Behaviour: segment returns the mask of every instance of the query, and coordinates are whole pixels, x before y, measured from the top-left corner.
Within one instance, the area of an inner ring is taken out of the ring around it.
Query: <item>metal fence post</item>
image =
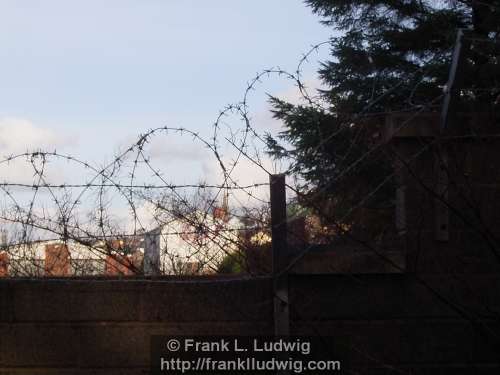
[[[289,306],[288,283],[288,276],[285,270],[288,262],[287,245],[286,199],[285,186],[285,174],[279,174],[277,175],[270,175],[271,222],[272,228],[272,249],[273,253],[272,258],[273,285],[274,299],[274,330],[275,336],[289,336]]]

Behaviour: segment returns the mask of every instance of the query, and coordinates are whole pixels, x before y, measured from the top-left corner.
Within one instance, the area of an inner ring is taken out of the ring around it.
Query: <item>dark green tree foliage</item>
[[[271,98],[274,116],[284,122],[286,129],[279,137],[292,145],[291,150],[281,147],[278,140],[267,137],[272,156],[293,159],[292,172],[302,175],[310,192],[306,203],[315,207],[324,215],[338,219],[350,214],[345,221],[360,229],[375,228],[379,231],[383,228],[373,223],[383,224],[383,212],[392,212],[393,189],[390,182],[383,183],[392,170],[391,159],[383,147],[373,147],[380,142],[381,130],[385,115],[392,112],[439,111],[442,102],[443,88],[447,81],[451,58],[458,28],[471,29],[476,37],[498,42],[500,25],[500,1],[377,1],[307,0],[306,2],[335,33],[331,40],[331,61],[323,63],[319,75],[327,88],[320,93],[326,106],[293,105],[274,97]],[[479,92],[488,94],[480,100],[493,100],[498,93],[499,84],[491,73],[484,74],[480,90],[472,96],[477,100]],[[471,55],[472,65],[484,57],[483,48],[477,43],[476,52]],[[371,219],[368,211],[376,213],[377,220]],[[487,51],[487,60],[493,55]],[[474,45],[469,49],[474,52]]]

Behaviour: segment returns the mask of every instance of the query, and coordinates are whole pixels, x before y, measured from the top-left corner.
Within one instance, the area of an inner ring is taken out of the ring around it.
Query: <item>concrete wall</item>
[[[139,374],[148,373],[149,359],[149,341],[151,335],[202,334],[248,334],[269,333],[272,314],[270,298],[270,284],[268,280],[244,281],[204,281],[196,283],[182,281],[106,280],[4,280],[0,281],[0,374]]]
[[[190,281],[184,279],[156,280],[0,280],[0,374],[27,374],[31,375],[54,374],[149,374],[149,341],[151,335],[238,334],[264,335],[272,333],[272,287],[270,279],[242,280],[200,278]],[[386,374],[391,366],[410,374],[498,374],[500,370],[499,352],[491,332],[500,335],[500,278],[496,275],[484,275],[466,279],[447,276],[430,276],[424,281],[454,304],[473,312],[474,324],[463,317],[420,282],[405,274],[379,275],[342,275],[290,276],[291,334],[318,335],[331,335],[350,338],[351,366],[360,369],[362,374]]]
[[[449,125],[449,129],[438,135],[439,116],[435,114],[413,117],[407,114],[389,116],[387,122],[388,136],[397,174],[398,226],[405,243],[407,271],[422,274],[500,272],[500,169],[498,165],[500,158],[500,138],[495,134],[491,134],[491,119],[483,118],[479,119],[462,116],[458,122]],[[397,133],[392,129],[401,129]]]

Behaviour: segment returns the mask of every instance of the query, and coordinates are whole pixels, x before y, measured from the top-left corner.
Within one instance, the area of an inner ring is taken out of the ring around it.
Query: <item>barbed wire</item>
[[[331,114],[334,109],[325,105],[320,96],[311,96],[302,78],[302,68],[312,54],[331,42],[325,41],[314,46],[302,56],[294,72],[290,73],[278,67],[263,70],[248,82],[241,101],[226,106],[217,114],[210,137],[204,137],[198,132],[182,127],[163,126],[148,130],[126,149],[101,167],[73,156],[53,151],[26,152],[8,156],[0,161],[0,167],[7,169],[21,164],[28,166],[33,182],[3,180],[0,184],[0,222],[4,230],[9,229],[9,238],[1,244],[0,252],[9,255],[8,265],[11,276],[53,276],[59,272],[66,276],[94,276],[103,274],[137,276],[145,275],[150,255],[147,242],[154,236],[158,259],[154,275],[214,274],[220,272],[225,263],[238,264],[243,274],[209,281],[223,282],[270,276],[270,225],[269,202],[254,190],[270,188],[269,182],[239,183],[234,171],[244,160],[267,177],[274,173],[265,165],[267,141],[252,122],[249,102],[251,94],[264,79],[274,76],[283,78],[297,87],[302,101],[317,111]],[[398,272],[407,272],[406,268],[388,256],[389,245],[358,237],[348,227],[353,213],[363,207],[403,169],[411,174],[426,192],[437,199],[482,236],[494,255],[498,258],[498,243],[484,221],[471,223],[452,202],[423,181],[412,168],[410,163],[429,151],[438,156],[433,148],[444,140],[440,136],[430,141],[419,140],[419,147],[405,159],[387,149],[387,141],[382,138],[352,160],[348,157],[359,147],[363,126],[356,123],[371,117],[404,114],[409,115],[392,130],[394,134],[403,130],[421,115],[437,106],[444,95],[438,95],[423,105],[412,102],[419,80],[410,89],[406,106],[397,110],[371,112],[372,108],[409,82],[400,80],[370,101],[358,112],[346,115],[337,129],[321,136],[311,152],[317,152],[353,124],[356,128],[346,152],[339,159],[335,174],[327,183],[312,190],[286,183],[297,199],[306,202],[335,232],[335,236],[349,239]],[[148,155],[148,144],[161,136],[188,136],[195,143],[208,151],[218,170],[220,183],[173,183],[168,180],[163,171],[153,166],[153,158]],[[313,198],[325,194],[341,180],[358,170],[371,156],[382,151],[389,162],[400,161],[399,167],[384,175],[362,195],[358,195],[347,211],[341,215],[321,215],[325,211]],[[417,274],[414,279],[434,296],[485,335],[499,341],[497,333],[481,320],[478,313],[440,292],[438,288]],[[88,175],[79,177],[86,182],[50,182],[49,175],[50,163],[59,161],[81,167]],[[274,278],[291,273],[299,263],[304,261],[315,245],[304,239],[304,234],[289,228],[287,233],[292,241],[303,241],[300,250]],[[123,229],[112,202],[117,197],[123,201],[129,228]],[[68,252],[61,251],[48,263],[48,246],[61,243]],[[238,116],[243,128],[233,129],[222,120],[229,116]],[[258,209],[252,210],[241,201],[237,194],[245,196]],[[429,74],[425,65],[413,72],[416,76]],[[469,207],[477,210],[477,203],[462,195]],[[230,161],[223,154],[224,146],[234,152]],[[451,184],[459,185],[454,176],[446,169]],[[204,282],[200,280],[165,280],[165,282]],[[231,207],[228,202],[230,193],[233,202],[241,202],[238,207]],[[266,265],[252,264],[253,255]],[[362,353],[371,359],[385,366],[385,362]],[[147,175],[148,182],[140,181]],[[485,308],[495,312],[486,303]]]
[[[162,230],[161,236],[187,236],[199,234],[200,230],[206,234],[213,230],[205,223],[215,208],[222,192],[242,192],[249,198],[261,204],[270,203],[258,197],[253,190],[269,186],[268,182],[248,184],[240,184],[231,176],[251,138],[265,142],[250,123],[248,101],[250,93],[266,77],[276,75],[295,82],[302,97],[312,106],[316,100],[307,93],[307,89],[300,78],[302,66],[310,55],[327,41],[313,47],[300,60],[294,75],[278,67],[264,70],[253,78],[248,84],[241,102],[229,105],[219,113],[213,125],[213,137],[207,140],[198,133],[182,127],[158,127],[140,135],[136,141],[106,164],[98,167],[74,156],[53,151],[40,150],[9,155],[0,161],[0,166],[7,168],[26,161],[33,173],[33,182],[29,183],[5,180],[0,183],[4,206],[0,218],[4,223],[20,224],[22,228],[21,235],[15,231],[15,226],[11,225],[10,241],[2,248],[13,250],[22,245],[34,245],[59,240],[65,243],[70,240],[88,246],[91,241],[119,238],[132,238],[148,232],[147,225],[140,220],[139,208],[146,203],[150,204],[150,209],[179,220],[188,227],[198,226],[196,230]],[[171,133],[190,136],[193,140],[210,151],[221,172],[223,182],[219,184],[200,183],[194,184],[175,184],[167,181],[160,170],[154,168],[145,150],[152,139],[162,133],[167,134]],[[53,183],[48,180],[47,165],[58,159],[83,168],[89,175],[84,183]],[[221,119],[230,114],[240,115],[245,125],[242,134],[230,130],[229,135],[222,138],[222,142],[228,142],[238,150],[236,157],[227,166],[221,156]],[[134,225],[131,234],[118,230],[112,219],[112,212],[107,195],[112,191],[125,201]],[[187,189],[214,190],[201,216],[200,222],[196,222],[188,215],[179,215],[179,205],[187,212],[201,211],[192,205],[189,198],[179,193]],[[77,209],[89,205],[89,196],[94,195],[96,204],[93,215],[86,220],[78,216]],[[218,222],[217,237],[222,239],[224,233],[245,232],[246,228],[234,228]],[[162,183],[138,183],[138,175],[142,167],[150,172],[153,178]],[[160,203],[169,200],[177,205],[177,211],[168,208]],[[157,191],[161,194],[153,200],[148,191]],[[128,183],[124,183],[124,169],[128,168]],[[31,191],[32,196],[26,200],[25,194]],[[258,154],[259,150],[255,147],[257,160],[261,161]],[[44,207],[51,201],[52,209]],[[45,190],[49,198],[41,195]],[[47,232],[57,235],[47,237]],[[239,215],[234,211],[234,218]],[[236,245],[237,240],[231,240]]]
[[[302,68],[312,54],[331,42],[325,41],[311,47],[300,59],[295,72],[291,73],[278,67],[263,70],[248,82],[241,101],[227,106],[219,112],[213,124],[213,132],[210,138],[203,137],[199,133],[183,127],[164,126],[152,129],[140,135],[136,141],[103,166],[97,167],[73,156],[51,151],[26,152],[8,156],[0,161],[0,166],[8,166],[23,160],[31,166],[34,182],[28,183],[4,180],[0,185],[0,190],[10,203],[0,218],[22,226],[22,235],[15,245],[37,241],[33,229],[52,232],[59,235],[62,240],[93,237],[97,239],[136,237],[172,220],[178,220],[188,228],[183,230],[164,230],[161,235],[188,237],[202,232],[206,234],[215,233],[208,220],[221,205],[221,196],[231,193],[235,201],[239,200],[235,194],[242,193],[256,204],[268,205],[269,201],[259,197],[253,190],[268,187],[270,183],[239,184],[232,174],[244,158],[268,176],[273,173],[265,165],[263,155],[266,151],[267,141],[256,129],[251,120],[249,100],[250,95],[265,78],[276,76],[294,83],[303,102],[318,111],[331,112],[319,96],[315,97],[310,95],[302,78]],[[189,136],[193,141],[209,151],[219,169],[222,183],[175,184],[168,181],[160,170],[154,167],[147,153],[147,146],[155,137],[172,135]],[[366,117],[408,112],[411,116],[393,131],[399,131],[418,116],[436,105],[442,96],[438,96],[424,105],[415,105],[411,100],[419,81],[415,85],[409,95],[408,107],[386,112],[370,112],[371,108],[402,87],[408,81],[400,80],[378,96],[372,98],[362,110],[351,114],[341,124],[338,130],[322,137],[314,149],[319,150],[348,127]],[[349,154],[357,145],[361,132],[361,125],[356,130],[347,152],[339,159],[338,172],[327,184],[316,189],[313,194],[320,195],[340,180],[357,169],[360,165],[385,146],[384,140],[378,142],[348,164],[343,166]],[[53,183],[48,181],[46,174],[47,165],[54,160],[62,160],[79,166],[91,173],[84,183]],[[125,201],[133,227],[130,233],[119,229],[113,219],[113,209],[107,196],[112,191]],[[382,178],[373,190],[358,199],[341,221],[364,204],[394,177],[395,172]],[[223,233],[248,232],[251,228],[233,228],[219,222],[216,233],[219,238],[230,242],[237,247],[242,247],[239,238],[223,238]],[[88,200],[83,197],[95,193],[96,205],[93,215],[85,221],[75,213],[77,209],[88,204]],[[152,226],[144,223],[139,211],[147,203],[150,211],[158,211],[168,218],[158,220]],[[182,195],[185,189],[212,190],[201,208],[192,203],[195,195]],[[244,128],[236,130],[227,125],[228,136],[223,134],[223,118],[231,115],[238,115]],[[55,209],[56,214],[37,207],[41,191],[47,191]],[[222,157],[222,149],[225,145],[237,153],[229,163]],[[140,173],[145,170],[160,183],[138,182]],[[310,198],[310,192],[287,184],[297,197]],[[424,76],[432,70],[425,63],[414,72],[415,76]],[[21,203],[22,195],[31,190],[33,194],[26,205]],[[224,214],[236,218],[244,217],[235,209]],[[255,218],[260,224],[261,231],[269,223],[269,219],[264,220]],[[188,213],[198,212],[200,219],[194,220]],[[260,146],[251,147],[255,140]],[[159,192],[155,197],[149,192]],[[238,210],[245,210],[242,203]],[[442,55],[432,59],[442,59]],[[194,231],[188,227],[198,227]],[[71,193],[77,189],[76,196]],[[39,215],[34,211],[41,209]]]

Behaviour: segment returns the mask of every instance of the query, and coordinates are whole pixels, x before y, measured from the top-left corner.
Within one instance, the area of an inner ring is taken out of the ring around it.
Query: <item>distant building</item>
[[[105,241],[84,239],[63,241],[59,240],[43,241],[35,241],[23,244],[7,245],[6,235],[2,236],[3,244],[0,250],[0,277],[85,276],[112,276],[141,274],[146,275],[173,275],[214,273],[224,257],[237,249],[238,237],[237,229],[239,224],[237,220],[230,218],[226,203],[221,207],[215,207],[210,213],[198,212],[162,224],[150,231],[134,236],[110,239]]]
[[[195,212],[182,218],[174,219],[161,225],[146,235],[145,258],[145,267],[150,267],[152,271],[156,268],[158,273],[163,274],[207,274],[216,272],[219,265],[227,254],[234,253],[238,247],[238,231],[241,223],[236,219],[230,217],[227,207],[214,207],[212,212]]]
[[[2,247],[0,254],[0,277],[24,277],[61,276],[124,275],[131,275],[142,272],[143,249],[138,246],[142,241],[138,238],[133,241],[115,240],[105,241],[95,241],[91,244],[85,244],[72,240],[64,242],[60,240],[41,241]],[[135,246],[130,246],[131,242]]]

